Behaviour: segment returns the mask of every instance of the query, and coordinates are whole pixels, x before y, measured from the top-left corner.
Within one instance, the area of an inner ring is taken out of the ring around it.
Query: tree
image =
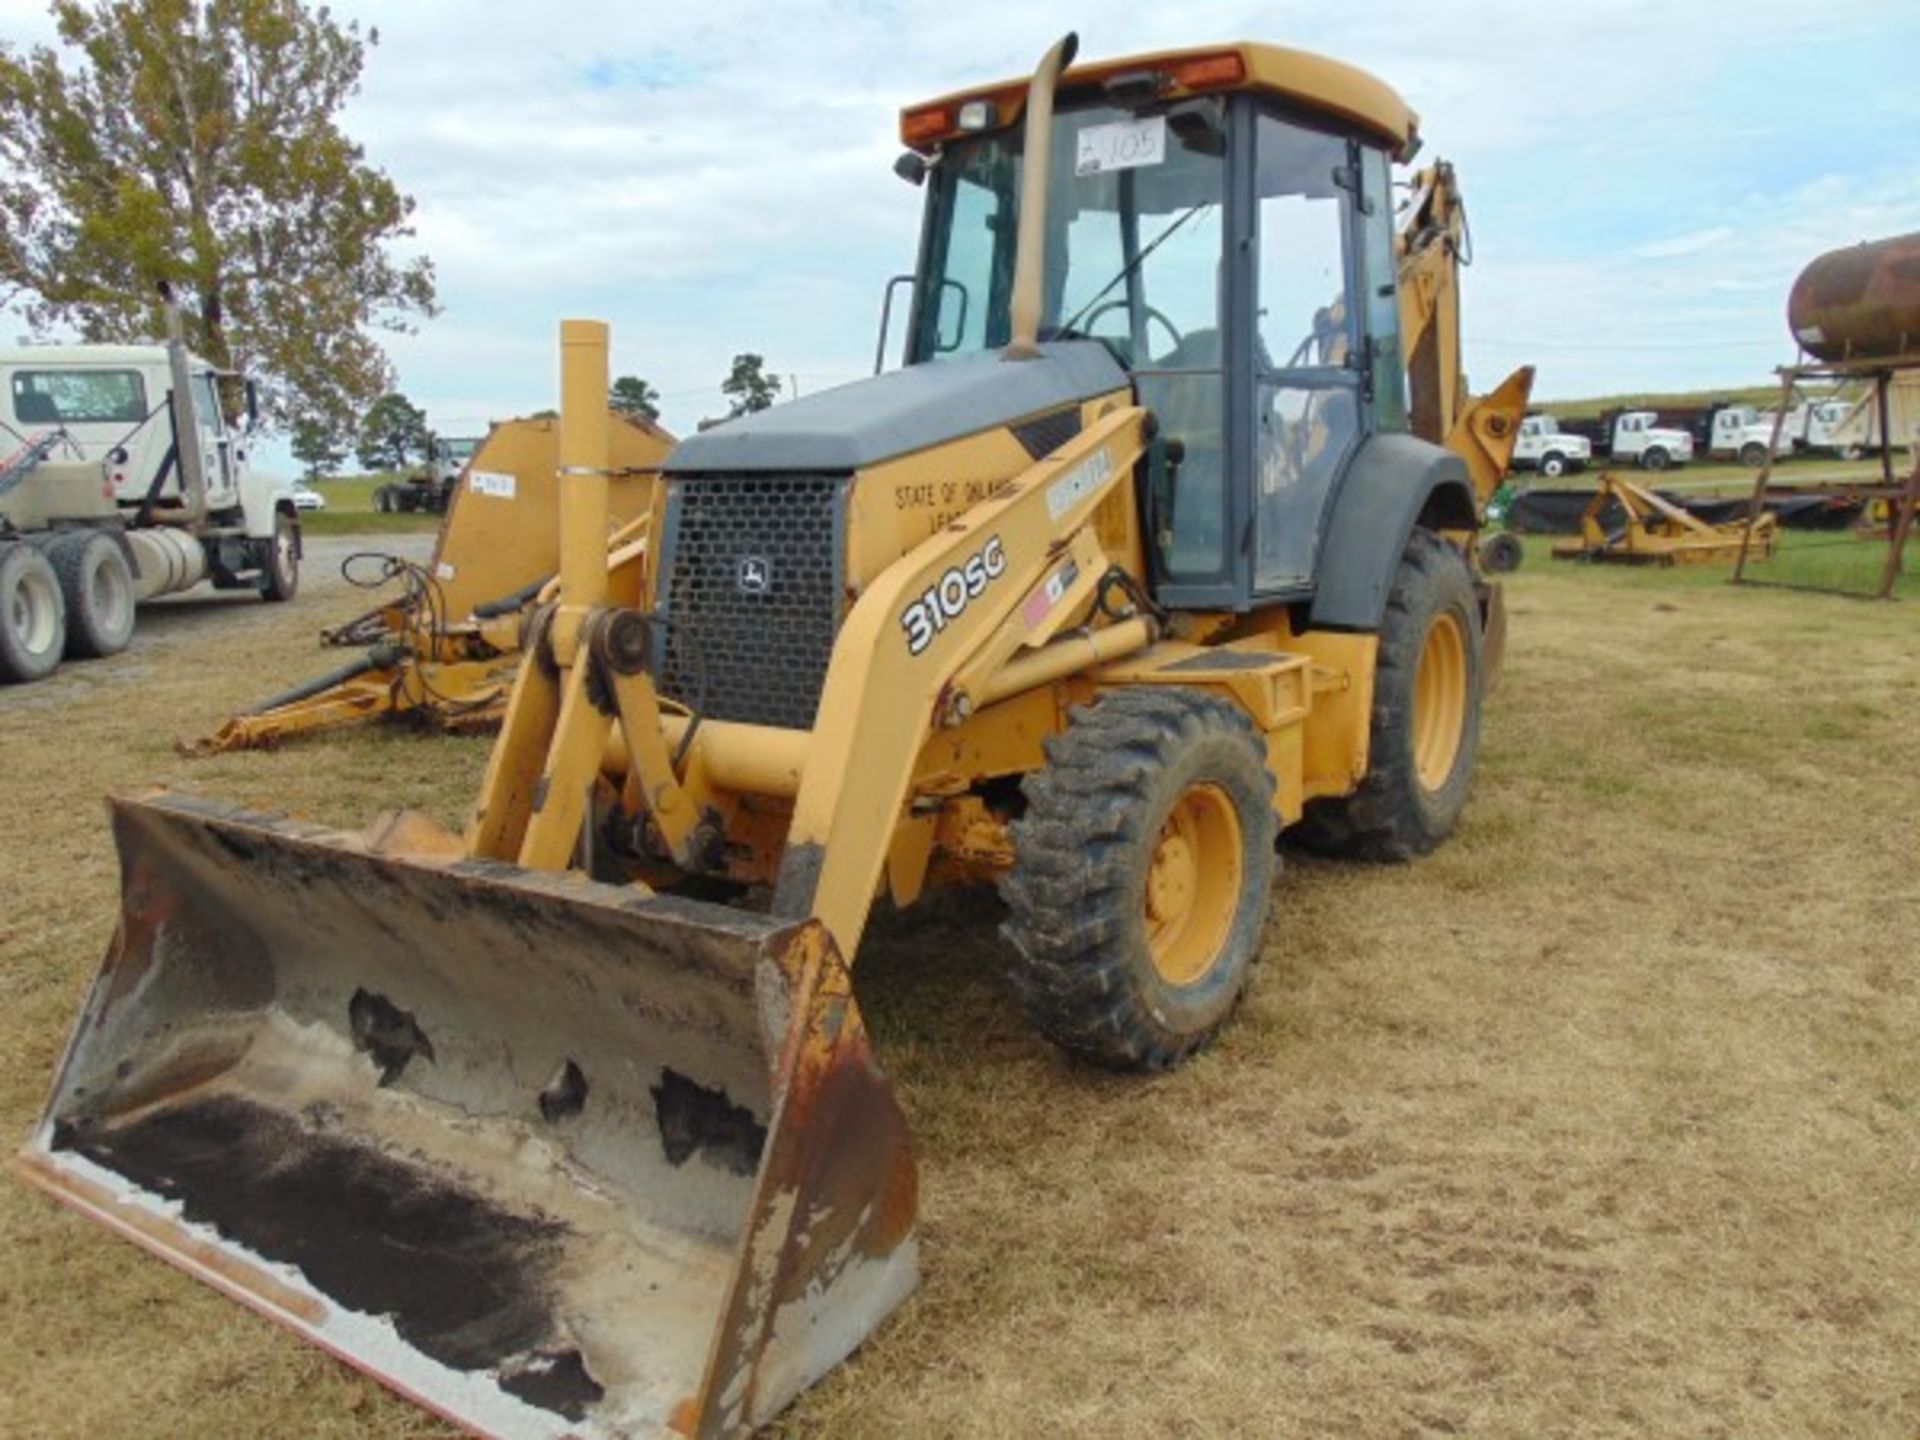
[[[612,384],[609,397],[609,407],[617,413],[638,417],[650,422],[658,421],[660,394],[650,383],[639,377],[629,375],[617,378]]]
[[[768,408],[779,398],[780,380],[766,375],[764,358],[760,354],[744,353],[734,356],[729,377],[721,386],[722,393],[730,398],[730,418]]]
[[[398,471],[406,468],[410,456],[417,454],[423,460],[430,458],[431,436],[427,426],[425,412],[408,401],[404,395],[395,392],[382,395],[369,409],[362,421],[355,447],[356,458],[367,471]]]
[[[347,448],[337,433],[318,417],[303,414],[292,422],[290,447],[293,457],[303,465],[303,479],[312,480],[337,471],[346,457]]]
[[[435,313],[434,269],[424,256],[397,258],[386,247],[409,236],[413,202],[338,129],[337,113],[358,87],[367,48],[378,36],[296,0],[52,0],[62,50],[38,47],[25,54],[0,44],[0,303],[17,302],[36,332],[68,326],[90,341],[126,341],[162,333],[155,285],[170,279],[182,301],[190,346],[218,367],[244,369],[259,380],[265,418],[276,425],[310,414],[345,435],[358,412],[390,385],[390,365],[372,330],[407,331],[410,317]]]

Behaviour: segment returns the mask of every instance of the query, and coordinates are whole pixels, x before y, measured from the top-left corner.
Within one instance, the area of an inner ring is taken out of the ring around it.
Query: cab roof
[[[0,367],[11,369],[57,366],[126,367],[167,363],[167,349],[161,344],[53,344],[27,343],[8,349],[0,349]],[[192,357],[194,365],[205,365],[196,357]]]
[[[1329,117],[1386,144],[1395,159],[1408,160],[1418,148],[1418,116],[1392,87],[1356,66],[1304,51],[1255,42],[1229,42],[1210,46],[1144,53],[1070,67],[1061,78],[1060,90],[1098,85],[1129,72],[1157,72],[1164,85],[1158,94],[1165,99],[1239,91],[1269,95],[1294,108]],[[1017,123],[1024,106],[1030,77],[973,87],[909,107],[901,113],[901,137],[907,145],[926,151],[959,133],[958,110],[965,101],[982,100],[994,102],[998,129]]]

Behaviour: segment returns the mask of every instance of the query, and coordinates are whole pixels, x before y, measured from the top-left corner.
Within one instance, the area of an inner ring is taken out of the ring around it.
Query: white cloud
[[[555,324],[564,314],[598,314],[614,323],[616,369],[642,373],[668,396],[668,421],[683,429],[720,406],[717,384],[733,352],[754,348],[807,389],[869,369],[882,282],[911,265],[921,197],[890,174],[897,109],[918,98],[1026,70],[1060,30],[1079,23],[1088,56],[1249,36],[1339,55],[1389,79],[1421,113],[1429,151],[1456,161],[1470,201],[1481,258],[1468,277],[1468,357],[1478,379],[1533,358],[1548,393],[1756,379],[1791,352],[1780,313],[1793,273],[1830,244],[1915,228],[1920,198],[1905,166],[1881,163],[1887,133],[1920,112],[1899,56],[1920,49],[1920,18],[1910,0],[1748,0],[1736,18],[1710,0],[1593,0],[1576,8],[1503,0],[1441,6],[1348,7],[1214,0],[1092,13],[1065,0],[978,0],[965,7],[906,0],[715,0],[681,8],[587,0],[563,7],[493,0],[335,1],[381,35],[346,123],[418,202],[416,244],[436,259],[446,313],[392,346],[405,388],[437,417],[504,414],[552,402]],[[51,29],[38,2],[0,0],[0,40],[43,40]]]

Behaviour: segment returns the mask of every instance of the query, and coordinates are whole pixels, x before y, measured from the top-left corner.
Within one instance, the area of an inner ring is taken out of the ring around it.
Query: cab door
[[[191,384],[195,421],[200,431],[202,452],[206,463],[209,503],[216,508],[237,503],[236,458],[233,453],[234,435],[225,422],[213,373],[203,371],[194,374]]]
[[[1255,313],[1252,460],[1253,559],[1252,589],[1256,597],[1303,593],[1311,589],[1330,498],[1368,425],[1365,409],[1374,365],[1360,293],[1356,218],[1360,148],[1349,139],[1317,130],[1262,109],[1254,126]],[[1388,363],[1398,375],[1397,342]]]

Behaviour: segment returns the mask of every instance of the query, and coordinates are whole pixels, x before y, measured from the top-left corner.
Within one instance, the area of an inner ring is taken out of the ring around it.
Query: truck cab
[[[1660,425],[1657,413],[1650,411],[1631,411],[1617,417],[1613,428],[1611,454],[1614,461],[1630,461],[1644,469],[1660,471],[1689,463],[1694,456],[1694,439],[1686,431]]]
[[[1562,431],[1557,419],[1552,415],[1539,414],[1526,417],[1520,425],[1511,463],[1515,469],[1535,469],[1545,478],[1556,478],[1586,469],[1592,458],[1592,441],[1586,437]]]
[[[1754,406],[1728,405],[1714,409],[1709,423],[1707,450],[1711,457],[1736,459],[1752,468],[1757,468],[1766,461],[1770,445],[1776,458],[1791,455],[1794,450],[1793,426],[1781,425],[1778,445],[1773,445],[1775,416],[1771,413],[1762,413]]]
[[[0,415],[0,440],[21,443],[54,429],[63,432],[63,453],[100,464],[117,503],[130,518],[182,495],[173,412],[167,403],[171,387],[168,352],[164,345],[49,345],[24,347],[0,357],[0,385],[4,385],[6,411]],[[255,478],[250,459],[254,425],[250,390],[240,378],[188,353],[190,411],[205,462],[207,512],[236,521],[245,535],[271,536],[275,501],[291,496],[284,483]],[[248,397],[244,407],[223,404],[223,397]]]

